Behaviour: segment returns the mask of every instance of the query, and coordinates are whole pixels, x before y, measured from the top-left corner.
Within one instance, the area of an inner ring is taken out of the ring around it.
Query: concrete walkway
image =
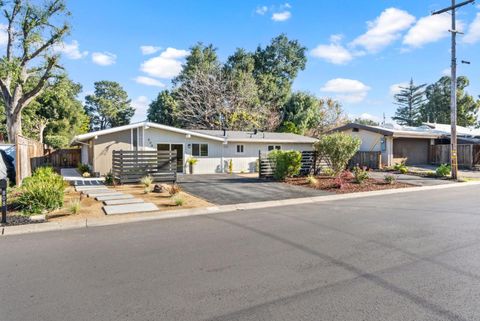
[[[74,168],[62,168],[61,170],[61,174],[66,181],[70,182],[70,184],[75,186],[84,185],[103,185],[104,178],[103,177],[99,178],[87,177],[89,178],[84,177]]]
[[[64,178],[64,180],[68,181],[75,186],[75,190],[105,204],[102,208],[106,215],[121,214],[130,214],[157,211],[158,207],[152,203],[144,203],[142,199],[134,198],[132,195],[119,192],[104,185],[104,178],[86,178],[81,176],[76,169],[70,168],[61,168],[61,174]],[[121,202],[116,204],[109,203],[112,201],[118,201],[121,200]]]
[[[465,169],[459,169],[459,177],[468,178],[480,179],[480,171],[471,170]],[[438,166],[430,165],[416,165],[412,166],[409,166],[408,165],[409,169],[420,172],[426,172],[435,171],[437,167]]]
[[[386,174],[395,175],[397,178],[397,182],[409,184],[416,186],[431,186],[449,184],[453,183],[452,181],[443,179],[434,178],[426,177],[422,177],[414,175],[399,174],[391,172],[392,173],[384,172],[370,172],[369,175],[372,178],[380,180],[383,180]]]

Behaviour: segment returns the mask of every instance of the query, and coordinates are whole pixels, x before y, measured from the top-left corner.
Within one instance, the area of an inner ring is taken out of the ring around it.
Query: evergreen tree
[[[395,115],[395,116],[391,118],[401,125],[413,126],[417,126],[422,123],[421,118],[421,109],[425,102],[425,89],[426,84],[418,85],[418,86],[414,84],[413,79],[411,79],[409,85],[404,87],[402,85],[400,88],[400,92],[394,95],[395,104],[398,106]]]
[[[171,126],[176,126],[178,122],[177,121],[175,113],[176,113],[178,104],[172,93],[168,90],[163,90],[158,94],[157,98],[150,103],[147,113],[147,119],[148,121],[166,125]]]

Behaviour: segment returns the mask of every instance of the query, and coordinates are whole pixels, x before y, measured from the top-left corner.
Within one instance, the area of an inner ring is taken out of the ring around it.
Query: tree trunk
[[[17,114],[11,114],[7,116],[7,127],[8,139],[9,143],[15,144],[16,140],[16,136],[22,134],[22,127],[21,114],[19,113]]]
[[[40,123],[39,128],[39,142],[43,144],[43,139],[44,131],[46,127],[46,124],[42,123]]]

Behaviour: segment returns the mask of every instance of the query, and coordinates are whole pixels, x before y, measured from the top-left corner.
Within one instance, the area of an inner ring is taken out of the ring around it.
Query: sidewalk
[[[76,186],[83,185],[103,185],[104,178],[103,177],[99,178],[87,177],[87,178],[80,175],[80,173],[74,168],[63,168],[60,170],[61,174],[66,181],[71,182],[69,183]]]
[[[413,175],[393,173],[383,172],[378,172],[374,171],[369,173],[369,177],[383,181],[384,177],[388,174],[396,176],[398,182],[409,184],[416,186],[435,186],[440,185],[451,184],[456,183],[453,181],[429,177],[424,177]]]

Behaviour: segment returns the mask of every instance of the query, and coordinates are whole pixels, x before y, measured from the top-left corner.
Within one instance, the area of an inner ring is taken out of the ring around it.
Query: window
[[[132,133],[132,144],[133,150],[137,151],[138,149],[138,128],[133,128]]]
[[[269,145],[268,147],[268,151],[277,150],[281,150],[281,146],[279,145]]]
[[[243,154],[244,152],[244,145],[236,145],[236,153],[239,154]]]
[[[192,156],[208,156],[208,144],[198,144],[194,143],[193,145],[192,143]]]

